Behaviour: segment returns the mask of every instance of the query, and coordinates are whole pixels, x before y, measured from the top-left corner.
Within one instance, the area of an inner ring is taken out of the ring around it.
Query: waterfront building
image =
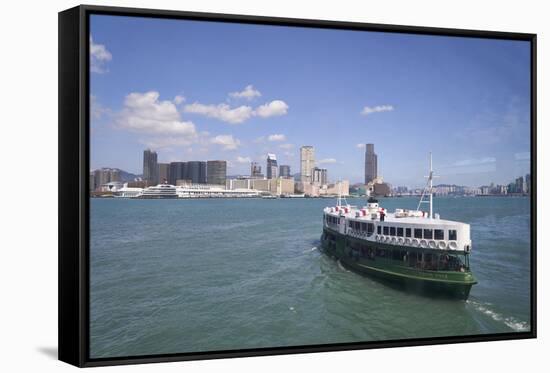
[[[166,163],[158,163],[158,175],[159,183],[169,183],[170,177],[170,164]]]
[[[190,180],[194,184],[206,184],[207,180],[206,173],[206,161],[188,161],[187,164],[187,174],[185,178]]]
[[[315,167],[312,172],[312,182],[317,183],[321,185],[326,185],[328,182],[328,174],[327,169],[323,168],[319,168]]]
[[[277,178],[277,171],[278,171],[276,155],[270,152],[267,156],[267,162],[266,173],[267,179],[272,179]]]
[[[94,170],[90,174],[89,184],[90,191],[98,190],[103,186],[111,182],[117,182],[121,181],[120,170],[118,169],[104,168]]]
[[[525,187],[524,192],[527,193],[531,193],[531,178],[530,174],[526,174],[525,177]]]
[[[367,189],[369,195],[372,196],[390,196],[391,194],[391,185],[387,183],[384,182],[382,177],[378,176],[366,184],[366,191]]]
[[[372,181],[376,179],[378,175],[377,160],[377,155],[374,151],[374,144],[366,144],[365,157],[365,185]]]
[[[349,189],[350,185],[348,180],[342,180],[335,183],[322,185],[319,189],[319,195],[326,195],[337,196],[341,194],[343,196],[349,196]]]
[[[143,154],[143,179],[153,184],[158,183],[158,171],[157,154],[154,150],[146,149]]]
[[[185,162],[171,162],[169,168],[169,184],[175,185],[177,184],[177,180],[182,180],[187,179],[187,163]]]
[[[279,168],[279,176],[282,177],[289,178],[291,177],[290,170],[290,166],[288,165],[280,165]]]
[[[253,179],[251,178],[238,178],[236,179],[227,179],[226,182],[226,189],[230,190],[241,189],[253,189]]]
[[[250,176],[253,178],[263,178],[263,174],[262,173],[260,164],[257,162],[251,162],[251,169]]]
[[[313,146],[302,146],[300,149],[300,178],[302,182],[312,182],[312,171],[315,166],[315,151]]]
[[[207,183],[213,185],[226,185],[227,169],[227,162],[222,160],[214,160],[212,161],[207,161],[207,172],[206,170],[207,178]]]

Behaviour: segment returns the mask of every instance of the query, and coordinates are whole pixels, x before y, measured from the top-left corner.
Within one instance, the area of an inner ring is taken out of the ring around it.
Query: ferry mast
[[[437,176],[435,176],[433,171],[432,152],[429,152],[430,158],[429,165],[430,163],[429,175],[427,176],[428,180],[426,188],[424,189],[417,207],[417,210],[420,210],[421,204],[425,203],[429,203],[429,218],[433,220],[433,178]],[[425,200],[425,197],[428,197],[428,200]]]

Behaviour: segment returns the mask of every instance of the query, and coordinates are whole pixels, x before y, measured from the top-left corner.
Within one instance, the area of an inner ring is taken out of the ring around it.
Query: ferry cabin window
[[[391,236],[395,236],[396,234],[396,228],[394,227],[390,227],[390,234]]]
[[[417,238],[422,238],[422,229],[414,229],[414,237]]]
[[[397,231],[397,236],[399,237],[403,237],[404,233],[404,232],[403,228],[399,228],[398,226]]]
[[[435,229],[434,232],[434,239],[439,240],[443,240],[444,238],[444,231],[441,229]]]
[[[370,223],[366,223],[367,227],[367,233],[370,237],[374,231],[374,224]]]
[[[384,228],[383,226],[383,234],[385,235],[389,235],[389,227],[385,226]]]
[[[424,238],[427,239],[432,239],[433,237],[433,230],[431,229],[424,229]]]
[[[377,226],[377,234],[381,234],[382,231],[381,226]]]
[[[457,231],[455,230],[449,230],[449,240],[457,240]]]
[[[411,237],[411,228],[406,228],[405,231],[405,236],[407,237]]]

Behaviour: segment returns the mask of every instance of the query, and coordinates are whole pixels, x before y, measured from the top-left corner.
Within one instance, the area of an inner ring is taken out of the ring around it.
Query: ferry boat
[[[136,198],[145,199],[167,199],[178,198],[178,194],[174,185],[166,184],[158,184],[158,185],[145,188]]]
[[[387,280],[409,289],[438,294],[467,300],[472,286],[478,283],[470,270],[469,259],[472,248],[469,224],[441,219],[439,214],[433,214],[433,176],[431,153],[430,156],[430,169],[427,186],[422,194],[416,210],[400,209],[390,212],[380,206],[378,201],[372,197],[368,199],[366,206],[360,208],[350,205],[339,195],[336,206],[324,208],[323,233],[321,239],[321,245],[325,253],[338,259],[345,266],[355,271]],[[423,203],[429,204],[429,212],[419,209]]]

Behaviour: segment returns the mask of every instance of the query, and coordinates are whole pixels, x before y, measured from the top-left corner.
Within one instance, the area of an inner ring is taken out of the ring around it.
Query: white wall
[[[74,1],[4,1],[1,8],[0,129],[1,174],[0,191],[0,285],[2,302],[0,308],[0,370],[6,372],[29,371],[69,371],[72,367],[54,360],[57,343],[57,177],[57,12],[78,4]],[[550,144],[549,131],[547,127],[550,99],[548,79],[550,66],[550,24],[543,1],[421,1],[357,1],[304,2],[280,0],[258,1],[232,0],[134,1],[109,1],[108,5],[113,5],[200,11],[413,25],[526,32],[538,33],[539,135],[539,165],[550,161],[545,144]],[[174,371],[184,369],[188,372],[241,371],[253,372],[312,371],[342,371],[356,369],[373,372],[391,370],[426,372],[444,369],[448,372],[477,371],[521,372],[536,367],[549,366],[548,287],[550,270],[545,268],[549,260],[545,250],[550,246],[547,238],[539,236],[539,340],[481,343],[299,355],[120,367],[116,371]],[[548,198],[543,195],[549,191],[546,174],[539,166],[539,228],[550,222],[540,211],[549,210]],[[29,167],[37,162],[44,166],[37,169],[33,179],[42,181],[41,187],[17,182],[23,180]],[[107,5],[108,3],[90,0],[86,3]],[[12,193],[12,183],[17,183],[16,194]]]

